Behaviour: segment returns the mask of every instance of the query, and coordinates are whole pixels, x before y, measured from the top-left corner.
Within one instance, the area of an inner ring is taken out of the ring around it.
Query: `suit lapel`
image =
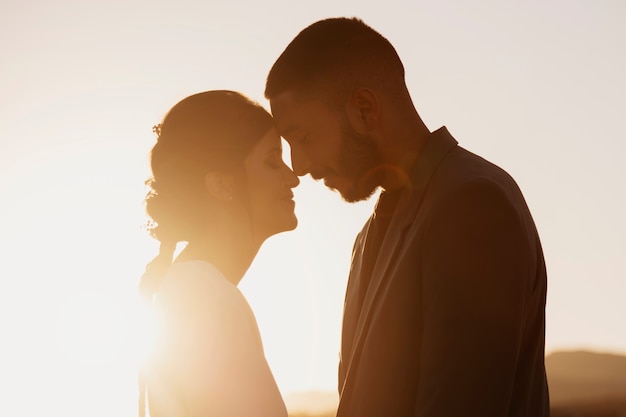
[[[346,368],[351,362],[351,355],[356,340],[355,336],[355,332],[361,311],[362,303],[361,295],[363,290],[361,287],[365,284],[360,280],[356,279],[349,279],[347,285],[346,294],[344,304],[342,333],[339,374],[339,381],[342,385],[345,378],[345,372]],[[365,249],[364,242],[370,234],[370,230],[372,221],[372,216],[370,218],[357,238],[354,249],[350,271],[350,276],[360,276],[368,268],[363,265]],[[340,384],[339,391],[341,392],[342,386]]]
[[[410,175],[411,180],[400,196],[379,251],[372,273],[366,294],[355,329],[349,366],[346,372],[346,380],[349,376],[350,370],[358,360],[357,355],[361,349],[362,344],[373,313],[379,300],[378,294],[389,280],[388,271],[403,246],[407,230],[415,219],[429,181],[439,164],[448,152],[456,146],[457,142],[450,135],[445,127],[433,132],[423,148]],[[357,272],[353,277],[359,277]]]

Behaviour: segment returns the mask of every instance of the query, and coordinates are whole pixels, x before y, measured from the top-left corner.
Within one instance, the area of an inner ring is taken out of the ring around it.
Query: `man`
[[[345,301],[339,371],[339,417],[396,416],[444,417],[463,416],[549,416],[549,403],[544,362],[546,271],[540,241],[532,218],[518,186],[504,170],[460,147],[444,126],[431,133],[415,109],[405,83],[403,64],[389,41],[357,18],[334,18],[316,22],[299,33],[274,64],[267,78],[266,91],[279,133],[289,142],[295,174],[321,179],[350,203],[365,199],[381,186],[382,190],[374,212],[356,239]]]

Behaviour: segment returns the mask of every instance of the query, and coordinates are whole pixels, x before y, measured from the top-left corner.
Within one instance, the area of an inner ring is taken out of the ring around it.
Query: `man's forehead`
[[[285,91],[270,99],[270,105],[277,129],[283,136],[302,126],[304,116],[314,110],[317,105],[322,104],[318,100],[314,100],[310,98],[303,98],[302,96],[291,91]]]
[[[289,90],[282,92],[269,100],[272,113],[280,116],[292,113],[294,109],[302,105],[302,97],[292,90]]]

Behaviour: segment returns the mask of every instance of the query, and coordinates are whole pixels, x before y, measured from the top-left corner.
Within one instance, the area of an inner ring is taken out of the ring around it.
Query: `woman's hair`
[[[192,240],[199,233],[205,233],[210,205],[207,194],[204,190],[204,176],[210,171],[236,172],[243,168],[243,162],[254,146],[273,125],[271,115],[262,106],[237,92],[221,90],[214,90],[191,95],[178,103],[168,112],[160,125],[155,126],[154,131],[159,137],[150,154],[151,178],[145,183],[150,187],[145,200],[147,213],[151,220],[148,225],[149,233],[160,242],[159,254],[148,265],[140,283],[140,291],[148,300],[155,293],[165,272],[171,263],[177,242]]]

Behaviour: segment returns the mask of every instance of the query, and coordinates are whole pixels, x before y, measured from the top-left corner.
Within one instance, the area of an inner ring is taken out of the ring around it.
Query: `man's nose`
[[[311,164],[309,159],[305,153],[299,150],[294,150],[292,147],[291,152],[291,156],[292,168],[294,172],[298,176],[303,176],[310,173]]]

